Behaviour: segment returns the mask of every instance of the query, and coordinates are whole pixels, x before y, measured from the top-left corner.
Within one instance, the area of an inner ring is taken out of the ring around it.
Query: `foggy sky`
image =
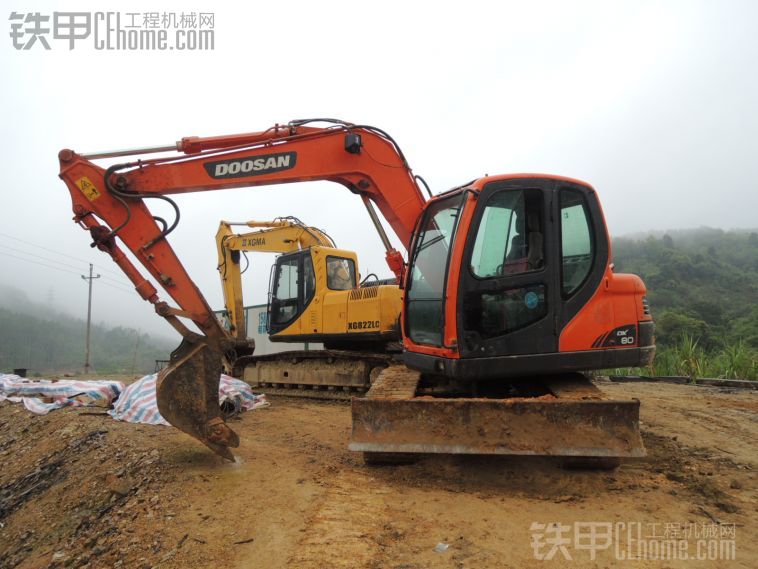
[[[73,224],[69,191],[58,177],[57,151],[66,147],[82,152],[172,143],[187,135],[206,136],[260,130],[292,119],[325,116],[379,126],[400,143],[415,173],[423,175],[435,193],[488,173],[547,172],[584,179],[599,190],[611,235],[706,225],[723,229],[757,227],[758,41],[754,30],[758,8],[755,2],[500,2],[372,3],[347,2],[231,3],[191,2],[107,3],[111,11],[215,11],[215,50],[207,52],[98,52],[88,43],[71,50],[56,41],[50,50],[14,51],[8,36],[10,11],[104,11],[102,1],[7,3],[0,62],[2,66],[2,223],[0,227],[0,282],[16,285],[42,301],[51,296],[69,313],[85,316],[86,284],[80,277],[92,261],[103,278],[95,283],[94,319],[169,335],[173,333],[132,290],[107,256],[89,248],[90,236]],[[292,215],[326,230],[340,246],[358,252],[362,272],[389,276],[381,244],[359,199],[341,187],[323,182],[177,196],[183,219],[169,240],[213,307],[222,307],[213,239],[220,218],[240,221]],[[272,255],[256,255],[246,276],[246,304],[264,303]]]

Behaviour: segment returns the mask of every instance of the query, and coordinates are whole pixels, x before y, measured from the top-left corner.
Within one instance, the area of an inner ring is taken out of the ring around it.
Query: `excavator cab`
[[[279,256],[272,270],[269,288],[270,296],[267,331],[272,336],[283,333],[288,334],[307,335],[320,333],[318,322],[322,320],[318,313],[329,300],[324,297],[332,291],[348,291],[357,287],[357,256],[352,252],[324,247],[312,247]],[[308,325],[303,320],[305,313],[309,312]]]
[[[366,346],[399,340],[398,319],[401,308],[401,292],[396,285],[383,285],[360,288],[357,257],[354,252],[330,247],[315,246],[279,256],[271,270],[267,329],[271,342],[319,342],[336,349],[348,349],[359,344]]]
[[[653,322],[644,305],[645,288],[638,276],[614,274],[610,262],[610,246],[601,209],[593,188],[577,181],[552,177],[503,176],[480,179],[470,186],[440,196],[429,203],[414,239],[406,287],[405,338],[405,363],[416,370],[469,380],[505,379],[516,376],[531,375],[548,368],[567,372],[615,367],[647,365],[654,352],[652,333]]]

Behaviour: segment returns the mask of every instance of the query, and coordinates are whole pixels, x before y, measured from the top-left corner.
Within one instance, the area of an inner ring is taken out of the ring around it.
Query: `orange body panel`
[[[646,289],[641,279],[635,275],[623,274],[614,274],[608,267],[602,283],[590,300],[562,330],[559,340],[559,351],[564,352],[590,350],[601,346],[593,346],[597,339],[611,330],[624,325],[637,325],[638,321],[652,320],[651,316],[644,314],[642,307],[642,297],[646,294]]]

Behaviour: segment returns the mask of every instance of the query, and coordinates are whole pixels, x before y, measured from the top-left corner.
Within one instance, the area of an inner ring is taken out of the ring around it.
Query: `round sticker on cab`
[[[530,291],[525,294],[524,298],[524,302],[527,308],[532,309],[536,308],[539,302],[539,297],[534,291]]]

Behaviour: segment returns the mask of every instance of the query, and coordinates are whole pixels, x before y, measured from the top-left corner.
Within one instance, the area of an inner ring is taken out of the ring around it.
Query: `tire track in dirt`
[[[288,567],[308,569],[318,567],[343,568],[374,567],[381,556],[380,546],[373,537],[380,534],[382,529],[389,520],[389,513],[383,497],[390,491],[379,484],[378,479],[358,470],[344,470],[326,478],[324,483],[325,489],[306,519],[306,527],[294,553],[288,561]]]

